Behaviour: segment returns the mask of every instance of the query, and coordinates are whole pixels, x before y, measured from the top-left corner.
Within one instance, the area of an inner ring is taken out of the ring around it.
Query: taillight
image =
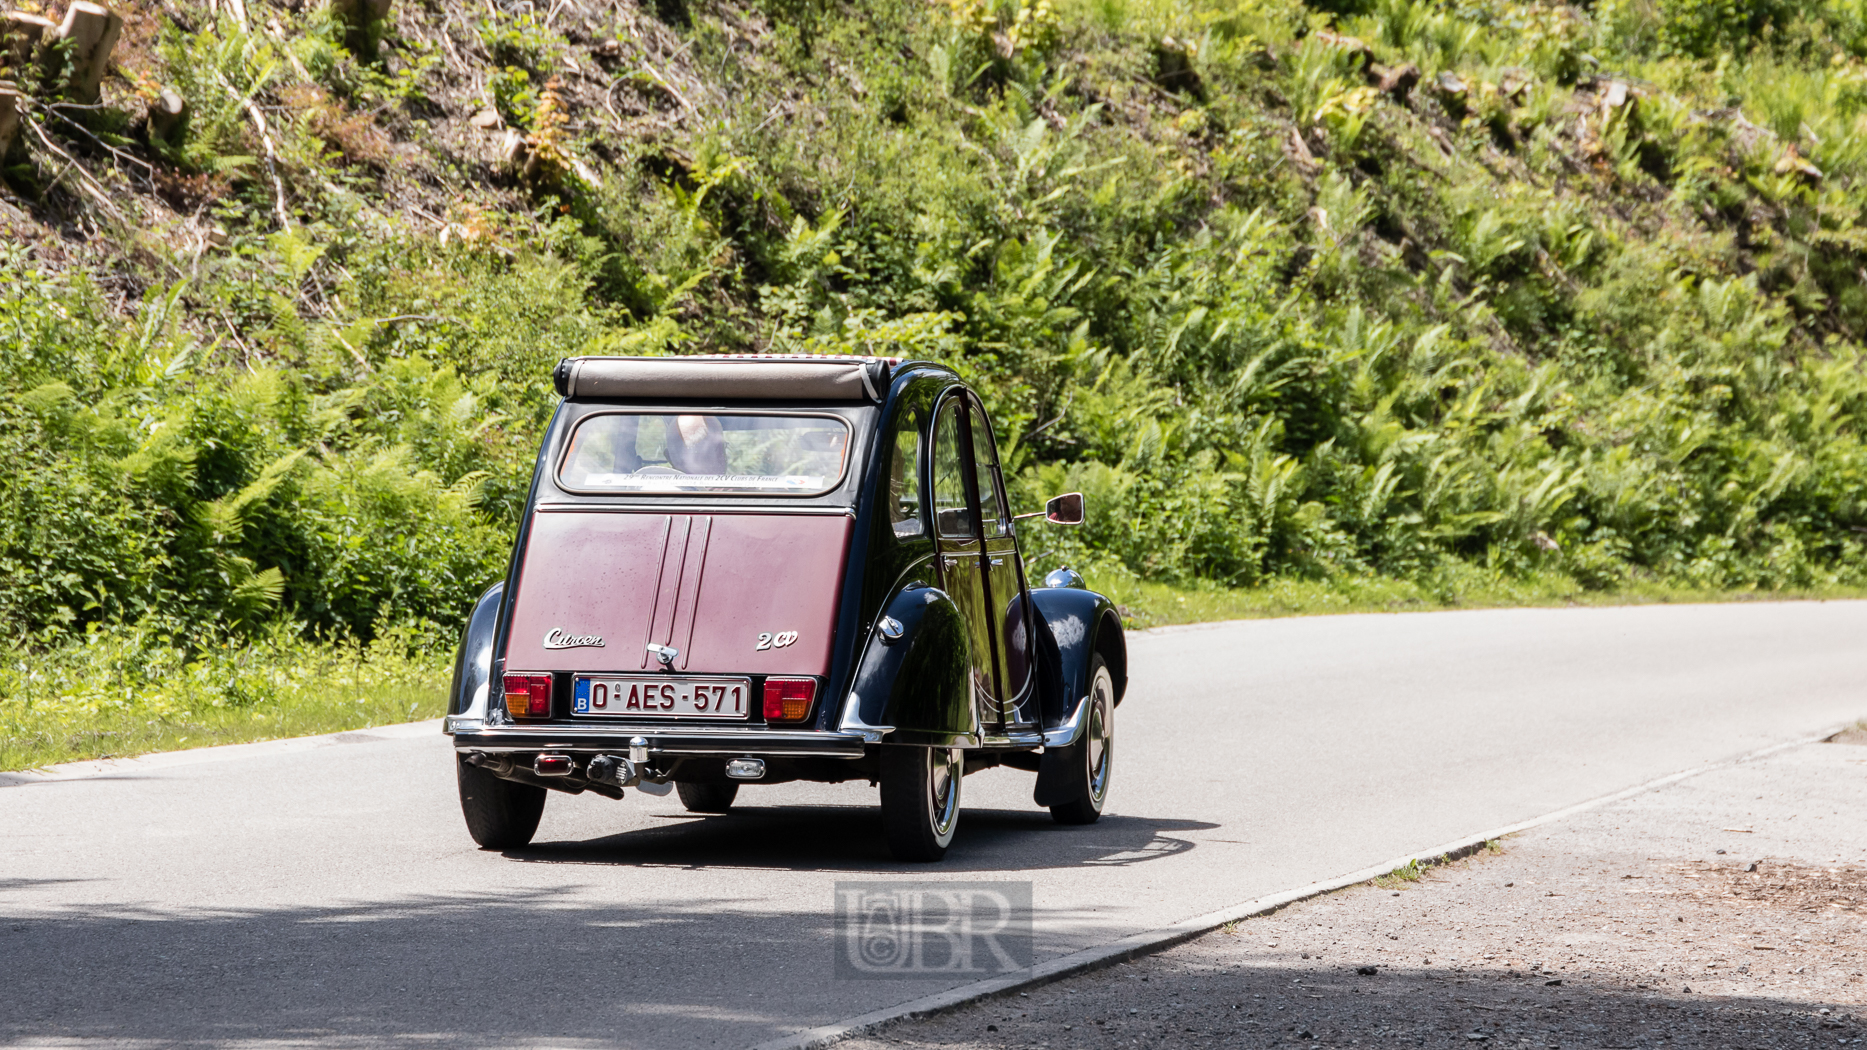
[[[504,679],[505,702],[508,713],[515,718],[548,718],[551,713],[551,676],[547,674],[505,674]]]
[[[808,718],[814,701],[817,683],[814,678],[766,678],[763,691],[763,712],[767,722],[796,722]]]

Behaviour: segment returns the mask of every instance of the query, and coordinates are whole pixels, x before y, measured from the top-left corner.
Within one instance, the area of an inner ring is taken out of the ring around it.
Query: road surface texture
[[[841,1045],[840,1050],[1136,1047],[1414,1046],[1758,1048],[1855,1045],[1867,1031],[1867,747],[1812,744],[1687,780],[1509,838],[1500,849],[1426,873],[1418,881],[1359,886],[1241,923],[1157,955],[917,1023],[900,1023]]]
[[[1038,961],[1334,876],[1867,715],[1867,603],[1789,603],[1611,609],[1527,610],[1270,620],[1164,630],[1131,638],[1132,687],[1117,716],[1117,763],[1109,813],[1093,827],[1061,827],[1030,803],[1030,775],[996,769],[968,777],[961,833],[941,866],[893,863],[881,840],[875,791],[864,784],[749,787],[732,815],[691,817],[671,798],[552,797],[534,846],[504,854],[474,850],[458,816],[451,752],[439,733],[345,733],[339,742],[231,750],[213,761],[166,758],[118,763],[105,775],[61,779],[1,778],[0,851],[0,1041],[41,1046],[742,1047],[930,994],[966,980],[834,980],[833,885],[839,879],[1027,880],[1032,883]]]

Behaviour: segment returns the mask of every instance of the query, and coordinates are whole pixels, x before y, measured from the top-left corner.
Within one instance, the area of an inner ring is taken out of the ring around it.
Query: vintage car
[[[562,400],[544,438],[507,576],[478,600],[462,637],[445,726],[455,741],[461,804],[470,835],[485,849],[511,849],[531,841],[549,790],[621,798],[626,787],[661,796],[674,789],[690,812],[726,812],[742,784],[865,781],[878,784],[887,844],[901,860],[940,860],[956,832],[963,775],[998,765],[1035,773],[1035,802],[1064,824],[1098,819],[1111,784],[1113,715],[1126,687],[1126,646],[1117,610],[1067,568],[1031,587],[1021,554],[1020,519],[1081,523],[1081,494],[1058,496],[1039,514],[1011,514],[990,425],[979,399],[948,367],[922,362],[830,356],[695,356],[659,358],[587,357],[563,360],[553,375]]]

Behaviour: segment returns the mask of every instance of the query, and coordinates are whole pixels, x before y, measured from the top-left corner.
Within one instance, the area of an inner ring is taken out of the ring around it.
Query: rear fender
[[[492,659],[498,615],[505,584],[501,582],[493,585],[478,599],[465,627],[457,653],[447,708],[448,715],[476,719],[485,719],[489,700]]]
[[[841,730],[868,733],[872,742],[928,745],[940,747],[963,746],[977,742],[978,729],[969,686],[970,634],[957,606],[945,592],[935,587],[910,585],[891,598],[882,615],[900,624],[900,637],[890,639],[877,627],[871,629],[842,715]]]

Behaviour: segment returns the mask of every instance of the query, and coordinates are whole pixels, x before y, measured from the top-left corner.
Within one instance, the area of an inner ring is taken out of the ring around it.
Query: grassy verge
[[[1392,613],[1460,609],[1531,607],[1609,606],[1745,601],[1775,601],[1867,598],[1867,589],[1836,586],[1803,590],[1721,590],[1634,583],[1614,591],[1587,590],[1565,576],[1491,577],[1475,570],[1452,579],[1421,582],[1374,577],[1330,580],[1281,579],[1262,587],[1243,589],[1170,585],[1107,574],[1091,575],[1092,584],[1107,593],[1123,611],[1125,622],[1132,629],[1224,620],[1359,613]]]
[[[68,761],[316,734],[435,717],[442,713],[451,666],[448,653],[413,646],[415,631],[387,631],[372,644],[308,642],[279,633],[241,644],[188,653],[159,638],[132,631],[95,633],[77,644],[13,659],[0,673],[0,770],[17,770]]]

